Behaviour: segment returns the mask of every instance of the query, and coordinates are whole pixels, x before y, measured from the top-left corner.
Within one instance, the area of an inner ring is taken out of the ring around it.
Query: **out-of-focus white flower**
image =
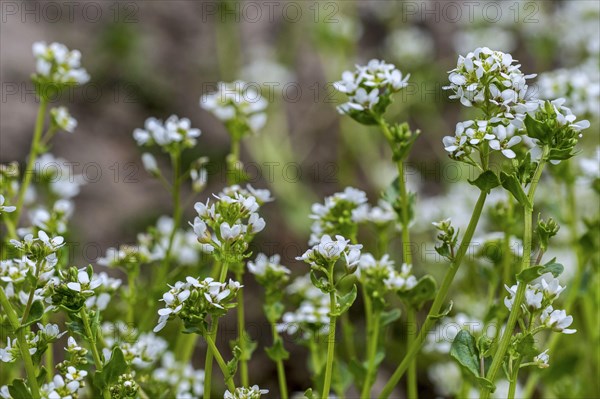
[[[157,162],[155,157],[150,153],[147,153],[147,152],[142,154],[141,158],[143,163],[144,169],[149,173],[153,175],[159,173],[159,170]]]
[[[72,134],[77,125],[77,122],[70,114],[67,108],[63,106],[60,107],[54,108],[53,107],[50,111],[51,118],[53,123],[59,128]]]
[[[549,367],[549,360],[548,349],[547,349],[541,353],[533,358],[534,363],[536,363],[539,368],[545,368]]]
[[[143,146],[155,144],[164,148],[167,148],[174,145],[180,145],[186,148],[190,148],[196,145],[197,139],[201,134],[201,130],[191,127],[191,121],[186,118],[180,118],[176,115],[172,115],[163,123],[162,121],[152,117],[145,120],[144,129],[134,129],[133,136],[139,146]]]
[[[13,206],[6,206],[4,205],[5,201],[5,199],[3,195],[0,195],[0,214],[3,212],[10,213],[15,211],[17,207]]]

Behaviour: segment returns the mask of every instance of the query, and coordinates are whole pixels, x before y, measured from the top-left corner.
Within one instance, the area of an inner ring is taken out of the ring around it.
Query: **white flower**
[[[540,368],[545,368],[549,367],[549,360],[548,349],[547,349],[541,353],[533,358],[534,363]]]
[[[489,142],[490,149],[501,151],[504,156],[510,159],[515,158],[516,154],[510,148],[519,143],[523,140],[520,136],[515,136],[516,127],[512,124],[507,125],[509,126],[499,125],[492,129],[496,137]]]
[[[236,388],[232,394],[228,389],[224,394],[224,399],[259,399],[263,395],[267,394],[270,391],[267,389],[262,389],[257,386],[259,385],[255,385],[247,389],[246,387]]]
[[[222,238],[227,241],[233,241],[239,237],[242,233],[242,225],[238,224],[234,224],[232,227],[228,222],[223,222],[220,226],[220,233]]]
[[[546,327],[550,328],[554,331],[559,332],[566,334],[573,334],[578,330],[572,329],[566,329],[571,325],[573,321],[573,317],[566,314],[565,310],[554,310],[552,306],[548,306],[542,313],[540,318],[542,322]]]
[[[175,115],[171,115],[164,123],[160,120],[152,117],[145,120],[144,129],[134,129],[133,136],[139,146],[155,144],[165,148],[176,144],[182,145],[186,148],[190,148],[196,145],[197,139],[201,134],[201,130],[191,127],[190,119],[184,118],[180,118]]]
[[[267,270],[277,274],[291,274],[290,270],[286,267],[280,264],[280,255],[274,255],[268,258],[264,253],[259,253],[256,258],[254,262],[249,261],[247,265],[250,272],[255,275],[263,277],[267,274]]]
[[[67,283],[67,287],[72,290],[76,292],[87,293],[93,293],[93,290],[97,288],[102,284],[102,280],[96,276],[92,276],[92,280],[85,269],[80,269],[78,273],[77,280],[76,282],[71,282]]]
[[[321,239],[317,247],[317,251],[325,258],[331,260],[337,259],[344,250],[349,242],[344,237],[337,235],[335,241],[331,239],[330,235],[324,235]]]
[[[61,106],[57,108],[52,108],[50,112],[53,123],[59,128],[72,134],[77,125],[77,121],[71,116],[66,107]]]
[[[17,207],[13,206],[4,206],[5,200],[4,196],[2,195],[0,195],[0,214],[3,212],[10,213],[15,211]]]
[[[90,79],[85,69],[80,67],[80,63],[81,53],[77,50],[70,50],[64,45],[56,42],[48,45],[44,42],[35,42],[32,47],[33,54],[36,59],[37,76],[47,79],[50,83],[61,84],[84,84]]]
[[[153,175],[159,173],[159,170],[157,162],[155,157],[151,154],[146,152],[142,154],[141,158],[143,163],[144,169],[148,172]]]

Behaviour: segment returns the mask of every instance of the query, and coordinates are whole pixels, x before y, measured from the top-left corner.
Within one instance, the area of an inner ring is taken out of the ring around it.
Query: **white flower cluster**
[[[538,92],[541,99],[550,100],[558,98],[565,98],[567,102],[575,114],[593,116],[597,118],[600,117],[600,72],[597,60],[592,60],[580,66],[570,69],[558,69],[553,71],[540,74],[537,83]]]
[[[26,333],[25,338],[29,347],[29,353],[32,355],[36,353],[40,350],[45,349],[48,343],[54,342],[64,335],[66,332],[60,332],[58,325],[54,324],[50,324],[44,325],[37,323],[38,330],[35,332],[30,332]],[[7,346],[4,348],[0,348],[0,361],[8,363],[12,363],[21,356],[20,349],[16,338],[11,341],[10,337],[7,337]]]
[[[415,276],[411,274],[412,266],[407,264],[402,264],[400,273],[394,268],[394,263],[387,254],[383,255],[378,261],[371,253],[363,253],[360,257],[358,264],[357,273],[360,280],[368,287],[373,290],[380,290],[384,287],[387,291],[407,291],[412,289],[417,284],[417,280]]]
[[[524,75],[520,69],[520,64],[514,64],[515,61],[510,54],[492,50],[486,47],[478,48],[464,56],[458,56],[457,67],[449,72],[450,85],[443,88],[453,92],[449,99],[459,99],[462,104],[467,107],[476,106],[486,109],[490,103],[495,105],[498,109],[493,114],[511,119],[515,118],[513,109],[515,105],[526,103],[528,86],[526,80],[534,77],[537,75]]]
[[[59,375],[58,374],[54,376],[52,382],[43,385],[40,389],[40,394],[43,399],[69,399],[77,396],[79,390],[82,386],[87,375],[87,371],[83,370],[79,370],[72,366],[69,366],[65,376]]]
[[[334,88],[339,91],[348,95],[349,101],[336,107],[341,114],[350,114],[354,112],[373,111],[377,113],[381,113],[389,103],[389,95],[402,89],[408,86],[408,80],[410,75],[403,76],[402,72],[393,65],[376,59],[372,59],[365,66],[357,65],[355,71],[345,71],[342,75],[342,80],[334,83]],[[376,109],[378,104],[384,109]]]
[[[191,363],[181,363],[176,360],[172,352],[166,352],[161,358],[161,366],[155,369],[152,373],[152,379],[156,381],[165,383],[173,390],[172,394],[177,398],[199,398],[203,397],[204,379],[205,374],[203,370],[198,370],[194,369]]]
[[[60,199],[53,203],[51,210],[49,210],[41,206],[36,207],[28,211],[28,217],[32,226],[42,230],[59,234],[63,234],[67,232],[67,224],[73,214],[74,209],[74,205],[72,201],[67,199]],[[17,231],[22,234],[24,232],[30,233],[34,230],[31,228],[21,228]]]
[[[492,150],[500,151],[507,158],[511,159],[516,157],[515,153],[511,148],[522,141],[522,137],[518,135],[517,128],[512,124],[505,125],[501,124],[494,124],[486,120],[471,120],[457,123],[454,136],[446,136],[442,139],[446,151],[450,153],[454,158],[458,158],[470,155],[473,150],[478,148],[477,146],[483,142],[487,142]],[[498,122],[497,118],[494,122]]]
[[[309,245],[314,245],[320,241],[321,237],[325,234],[344,234],[348,235],[353,234],[357,223],[365,221],[365,218],[369,216],[369,211],[366,194],[362,191],[351,187],[346,187],[343,192],[337,193],[325,198],[324,204],[317,203],[313,204],[311,209],[312,213],[309,217],[315,221],[311,226],[311,235],[309,241]]]
[[[35,77],[46,82],[56,84],[84,84],[89,80],[89,76],[85,69],[80,66],[81,53],[77,50],[70,50],[63,44],[55,42],[49,45],[44,42],[35,42],[32,47],[34,57],[36,58],[36,73]]]
[[[73,174],[72,167],[73,163],[59,157],[55,157],[50,153],[46,153],[37,158],[34,169],[37,177],[36,182],[48,182],[51,193],[62,199],[70,199],[78,195],[80,191],[80,187],[85,184],[85,180],[83,176]],[[33,198],[29,202],[35,200]]]
[[[162,358],[168,348],[168,343],[163,339],[151,333],[146,333],[138,334],[137,330],[133,329],[122,322],[104,323],[102,326],[102,331],[106,346],[103,350],[104,357],[106,361],[110,360],[112,348],[117,346],[121,349],[128,364],[140,369],[147,369],[157,362],[157,360]]]
[[[350,270],[354,270],[360,260],[362,245],[358,244],[349,244],[350,241],[339,235],[335,235],[335,240],[328,235],[323,235],[318,243],[308,250],[301,256],[295,259],[306,262],[313,267],[323,267],[333,262],[337,262],[343,255],[345,266]]]
[[[42,230],[38,230],[37,237],[30,233],[25,235],[22,240],[11,239],[10,242],[14,247],[35,262],[40,262],[44,261],[50,263],[56,263],[56,252],[65,245],[64,237],[59,236],[50,237],[47,233]]]
[[[175,146],[180,146],[184,148],[190,148],[195,146],[197,142],[197,138],[201,135],[201,130],[191,127],[191,121],[186,118],[180,118],[176,115],[172,115],[164,121],[152,117],[147,119],[144,124],[144,129],[136,128],[133,133],[133,137],[139,146],[144,146],[157,145],[166,149]]]
[[[186,318],[188,315],[179,313],[185,310],[186,304],[194,308],[191,317],[198,321],[203,321],[208,314],[216,312],[220,314],[228,308],[242,286],[239,282],[234,281],[230,279],[228,283],[221,283],[209,277],[203,280],[199,280],[195,278],[188,276],[185,282],[179,281],[172,285],[170,290],[163,294],[161,301],[165,302],[165,307],[158,310],[159,320],[157,325],[154,329],[154,333],[162,330],[170,318],[176,315]],[[194,303],[187,300],[193,297]]]
[[[291,273],[289,269],[281,264],[280,261],[281,261],[280,256],[276,254],[270,257],[262,253],[259,253],[254,261],[249,261],[247,264],[249,272],[253,274],[258,277],[264,278],[270,276],[275,276],[288,275]]]
[[[308,274],[296,278],[286,289],[287,294],[299,297],[300,301],[298,308],[292,312],[286,312],[282,317],[282,323],[278,324],[277,328],[279,332],[286,332],[291,335],[295,334],[300,331],[304,339],[309,339],[313,333],[320,333],[327,334],[329,327],[330,297],[314,286]]]
[[[359,205],[356,209],[352,211],[352,219],[358,223],[370,222],[380,227],[397,220],[397,215],[390,203],[382,199],[380,199],[375,207],[367,203]]]
[[[224,399],[259,399],[263,395],[267,394],[270,391],[267,389],[262,389],[257,385],[248,388],[244,387],[239,387],[235,389],[233,393],[228,390],[224,393]]]
[[[71,116],[67,108],[63,106],[59,107],[50,109],[50,114],[52,122],[55,127],[63,130],[72,134],[77,125],[77,121]]]
[[[218,201],[211,203],[209,199],[205,203],[197,202],[194,207],[198,215],[191,224],[203,251],[209,253],[222,251],[227,247],[231,248],[240,243],[242,251],[247,249],[247,244],[254,235],[264,229],[266,225],[264,219],[260,217],[257,211],[264,202],[271,200],[270,191],[262,189],[255,189],[249,184],[246,189],[236,185],[226,188],[221,194],[213,195]]]
[[[541,309],[540,319],[541,325],[558,332],[566,334],[574,334],[576,330],[566,328],[571,325],[573,320],[572,316],[568,316],[564,310],[554,310],[551,305],[565,288],[561,286],[558,279],[547,273],[527,285],[525,293],[525,301],[524,305],[531,314],[537,314]],[[504,298],[504,304],[510,310],[512,310],[519,282],[511,287],[505,286],[510,295]]]
[[[267,102],[253,85],[239,80],[230,83],[218,82],[216,91],[203,95],[200,99],[200,106],[204,109],[210,112],[227,125],[231,133],[241,136],[248,131],[254,133],[263,128],[266,123],[266,115],[265,110],[267,106]]]

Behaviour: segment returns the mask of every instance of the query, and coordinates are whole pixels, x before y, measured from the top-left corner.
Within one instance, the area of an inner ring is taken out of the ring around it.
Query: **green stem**
[[[239,183],[242,179],[242,170],[238,169],[238,165],[240,157],[240,138],[235,135],[231,135],[231,151],[227,159],[227,168],[228,166],[227,175],[227,181],[229,185]]]
[[[223,358],[215,344],[213,338],[210,336],[206,336],[205,339],[214,356],[214,357],[222,372],[227,386],[230,392],[232,393],[235,391],[235,387],[232,376],[230,375],[226,364]]]
[[[207,349],[205,360],[205,365],[204,394],[203,398],[210,398],[211,394],[212,364],[214,353],[213,348],[209,345]],[[214,319],[212,323],[207,339],[207,343],[209,338],[213,343],[213,347],[217,335],[218,329],[218,319]],[[219,278],[219,282],[223,282],[225,280],[228,270],[228,262],[222,263]]]
[[[135,282],[139,273],[139,266],[135,265],[133,270],[128,270],[127,276],[128,280],[128,293],[127,300],[128,304],[127,317],[127,323],[131,328],[135,323],[136,297]]]
[[[418,398],[417,371],[416,356],[410,364],[409,363],[407,378],[407,395],[408,399],[414,399]],[[407,333],[407,347],[411,347],[414,343],[416,338],[413,329],[416,333],[416,327],[417,323],[416,312],[412,306],[408,306],[407,313],[408,330]]]
[[[527,284],[521,283],[518,287],[506,327],[499,342],[499,345],[494,357],[486,378],[493,382],[502,365],[507,350],[508,350],[514,329],[521,311],[521,305],[525,297],[525,293]],[[542,156],[538,164],[528,191],[528,198],[531,206],[524,206],[524,226],[523,253],[520,271],[524,270],[530,267],[531,263],[532,230],[532,223],[533,205],[535,193],[538,184],[549,152],[549,147],[544,145]],[[489,387],[483,387],[480,393],[481,399],[485,399],[489,398],[491,391]]]
[[[23,315],[22,314],[21,320],[24,321],[26,320],[28,316],[32,306],[33,300],[37,286],[38,281],[41,270],[45,262],[45,260],[43,260],[36,264],[36,272],[34,276],[34,282],[32,285]]]
[[[24,202],[26,192],[31,182],[35,162],[37,158],[46,112],[47,104],[47,100],[41,98],[35,125],[33,137],[26,167],[24,171],[23,180],[19,189],[14,217],[15,224],[18,225]],[[16,238],[16,234],[15,236],[12,238]]]
[[[44,358],[46,370],[53,370],[55,366],[54,363],[54,348],[53,350],[54,344],[50,341],[46,350],[44,354]],[[48,324],[49,318],[47,313],[44,313],[42,317],[42,321],[44,325]],[[51,382],[53,378],[52,373],[47,373],[47,382]]]
[[[36,370],[29,352],[30,349],[25,336],[25,329],[21,327],[18,317],[15,311],[5,293],[4,288],[0,285],[0,304],[2,306],[12,328],[15,333],[20,351],[26,371],[28,384],[34,399],[38,399],[41,397],[39,387],[36,376]]]
[[[361,395],[361,399],[367,399],[371,397],[371,389],[375,379],[376,371],[376,366],[375,362],[377,353],[378,342],[380,326],[380,315],[379,311],[374,311],[371,319],[372,321],[372,326],[367,334],[368,340],[367,367],[367,371]]]
[[[246,340],[247,338],[245,328],[245,321],[244,302],[243,289],[238,290],[237,309],[237,318],[238,338],[241,351],[239,363],[240,369],[240,379],[242,387],[248,387],[249,383],[248,370],[248,362],[246,358]],[[241,283],[243,277],[241,272],[236,274],[236,279]]]
[[[518,379],[518,373],[520,368],[520,364],[522,359],[520,356],[516,361],[516,363],[512,365],[513,370],[512,371],[511,379],[510,379],[508,395],[508,399],[514,399],[515,397],[516,388]]]
[[[447,271],[443,281],[420,331],[412,345],[408,349],[404,358],[393,374],[388,382],[384,387],[379,398],[387,398],[391,395],[392,391],[408,368],[409,364],[418,353],[426,338],[428,333],[435,324],[449,289],[454,278],[469,247],[483,209],[484,204],[487,197],[487,193],[483,191],[480,194],[474,209],[468,226],[466,230],[454,260]]]
[[[87,340],[90,345],[94,361],[96,368],[96,372],[102,371],[103,367],[103,362],[97,347],[96,340],[92,332],[89,320],[86,309],[82,308],[80,312],[80,316],[82,320],[83,325]],[[104,399],[110,399],[110,394],[109,389],[105,388],[101,391]]]
[[[278,358],[276,362],[276,366],[280,391],[280,397],[283,399],[288,399],[288,392],[285,371],[283,361],[281,358]],[[281,339],[279,334],[277,330],[276,323],[271,323],[272,334],[273,336],[274,342],[279,339]]]
[[[337,310],[335,291],[333,289],[330,293],[330,318],[328,338],[327,356],[324,383],[321,395],[323,399],[328,399],[331,385],[333,362],[334,358],[335,340],[335,336],[336,322],[337,318],[335,314]],[[330,268],[330,282],[333,286],[333,264]]]

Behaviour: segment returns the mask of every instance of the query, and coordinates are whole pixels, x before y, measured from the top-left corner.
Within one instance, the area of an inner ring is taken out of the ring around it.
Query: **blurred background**
[[[203,132],[196,147],[185,154],[188,163],[202,156],[209,156],[207,189],[193,200],[203,200],[226,185],[225,157],[229,151],[229,137],[222,123],[198,105],[201,94],[215,90],[217,82],[242,79],[259,87],[269,103],[267,124],[259,135],[243,140],[241,157],[253,187],[269,188],[277,200],[262,209],[268,227],[257,238],[257,251],[282,254],[282,263],[303,274],[307,268],[293,259],[305,251],[310,227],[310,205],[350,185],[366,191],[372,204],[397,174],[383,137],[377,131],[340,116],[334,107],[345,100],[331,86],[345,70],[374,58],[387,60],[411,75],[409,87],[399,94],[387,115],[389,121],[406,121],[422,131],[409,160],[411,190],[417,193],[422,245],[435,239],[429,222],[470,212],[470,186],[449,184],[472,176],[448,159],[441,143],[442,136],[453,134],[456,122],[468,119],[471,114],[442,90],[458,56],[481,46],[508,52],[521,62],[523,73],[538,73],[531,89],[544,98],[565,97],[576,116],[593,122],[582,138],[581,152],[597,168],[599,96],[600,3],[595,0],[557,1],[237,1],[152,1],[20,2],[2,1],[0,32],[0,77],[2,84],[0,111],[0,163],[26,160],[38,105],[29,78],[35,67],[30,48],[34,41],[61,42],[82,52],[82,64],[91,75],[91,83],[61,94],[55,104],[66,105],[79,124],[74,134],[62,133],[55,138],[51,152],[73,163],[73,172],[85,178],[72,221],[71,240],[80,243],[70,262],[82,266],[105,254],[107,248],[135,242],[136,234],[172,210],[169,194],[144,171],[132,132],[152,116],[163,119],[173,114],[189,118]],[[452,370],[432,371],[437,358],[429,353],[421,364],[419,381],[424,395],[452,396]],[[305,350],[286,340],[293,357],[286,364],[292,390],[304,390],[308,385]],[[251,335],[269,346],[269,333],[262,331],[261,292],[249,277],[245,282],[255,294],[247,295],[248,320],[259,326]],[[251,363],[251,380],[276,392],[274,366],[260,349]],[[384,382],[402,353],[398,346],[398,353],[389,353],[379,378]],[[415,273],[441,275],[443,267],[428,268],[425,256],[415,264]],[[596,197],[581,208],[599,211]],[[191,220],[194,212],[190,205],[183,220]],[[560,196],[548,189],[549,199],[554,195],[560,209]],[[168,158],[158,158],[162,167],[168,169]],[[589,181],[577,183],[584,190]],[[566,249],[563,257],[575,257]]]

